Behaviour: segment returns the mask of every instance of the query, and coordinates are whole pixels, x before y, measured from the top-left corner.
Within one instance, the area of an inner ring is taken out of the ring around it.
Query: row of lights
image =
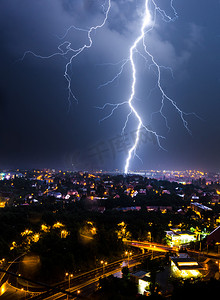
[[[69,286],[69,293],[70,291],[70,282],[73,277],[73,274],[71,273],[66,272],[65,274],[65,278],[66,276],[68,278]],[[80,292],[80,290],[77,290],[77,294],[81,293]],[[67,299],[69,299],[69,297],[67,294]]]
[[[73,277],[73,274],[71,273],[66,272],[65,274],[65,278],[66,277],[68,278],[69,286],[69,293],[70,291],[70,282]],[[103,260],[101,260],[100,263],[103,267],[103,277],[104,275],[104,269],[106,265],[107,267],[108,262]],[[132,252],[127,251],[126,250],[125,255],[128,256],[128,267],[129,265],[129,257],[132,256]],[[80,292],[80,290],[77,290],[77,294],[81,293]],[[18,274],[18,276],[21,276],[21,274]],[[68,295],[67,298],[68,299],[69,299]],[[4,260],[5,259],[1,260],[4,261]],[[22,288],[21,290],[23,290]]]

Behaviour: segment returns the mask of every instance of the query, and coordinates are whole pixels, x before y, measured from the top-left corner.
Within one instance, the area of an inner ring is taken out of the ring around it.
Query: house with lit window
[[[142,270],[136,272],[135,273],[131,273],[130,276],[131,280],[135,282],[137,284],[138,288],[138,293],[142,295],[149,295],[150,283],[150,273]]]
[[[188,256],[183,256],[185,257],[170,257],[171,265],[171,276],[178,278],[186,279],[193,278],[197,278],[202,276],[201,270],[204,268],[195,260],[195,259]]]
[[[190,243],[196,241],[196,237],[195,233],[194,233],[190,231],[181,231],[181,229],[177,228],[175,228],[168,231],[166,231],[166,236],[168,245],[169,245],[172,247],[179,247]]]
[[[201,203],[196,202],[192,202],[190,205],[191,209],[201,217],[201,213],[204,212],[208,211],[212,211],[212,209],[206,206],[201,204]]]

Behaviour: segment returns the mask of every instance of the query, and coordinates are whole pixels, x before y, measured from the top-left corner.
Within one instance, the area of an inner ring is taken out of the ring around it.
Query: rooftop
[[[187,257],[189,258],[183,257],[179,258],[181,257],[175,258],[177,257],[171,257],[171,260],[176,266],[179,270],[195,270],[200,269],[203,267],[193,258]]]

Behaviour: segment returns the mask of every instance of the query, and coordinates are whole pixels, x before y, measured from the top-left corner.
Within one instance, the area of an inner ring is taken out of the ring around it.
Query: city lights
[[[42,200],[39,196],[39,202],[33,203],[31,197],[28,210],[34,211],[37,205],[37,217],[39,208],[46,210],[49,217],[32,218],[24,224],[23,229],[9,245],[10,249],[10,259],[1,258],[1,268],[6,268],[12,264],[17,271],[17,276],[22,283],[25,272],[20,266],[31,269],[30,274],[34,274],[34,270],[40,273],[44,282],[44,274],[41,270],[42,264],[47,265],[45,254],[50,256],[52,261],[56,262],[58,248],[60,252],[59,262],[49,266],[49,275],[56,282],[57,278],[65,279],[63,283],[69,291],[84,295],[87,283],[97,283],[100,277],[111,275],[122,273],[125,278],[132,281],[131,267],[135,266],[139,274],[143,273],[142,266],[153,264],[155,260],[166,260],[166,267],[171,275],[170,280],[200,279],[207,280],[209,272],[213,273],[219,268],[218,255],[220,240],[218,240],[219,224],[218,205],[220,198],[213,186],[208,193],[203,181],[198,178],[197,185],[186,186],[179,182],[161,181],[135,174],[126,178],[99,173],[92,177],[85,173],[66,174],[53,172],[57,183],[62,177],[62,185],[68,186],[62,196],[62,202],[55,197],[49,211],[47,202],[50,196],[42,193],[41,182],[39,182],[39,190]],[[146,294],[150,293],[151,284],[150,275],[145,278],[136,278],[136,282],[139,286],[139,290]],[[80,218],[67,218],[66,212],[69,216],[69,207],[73,212],[76,207],[80,212]],[[215,250],[214,265],[207,265],[205,257]],[[88,199],[89,206],[79,210],[77,201],[83,202]],[[27,281],[22,288],[24,293],[31,293],[29,284]],[[104,209],[106,208],[110,224],[99,221],[105,219]],[[38,184],[33,184],[34,179],[30,178],[31,185],[37,195]],[[203,258],[202,263],[192,258],[191,253]],[[209,203],[205,205],[200,199],[216,203],[211,209]],[[164,265],[159,263],[157,273],[163,272]],[[82,284],[74,286],[75,279],[79,280],[81,278]],[[179,193],[188,194],[190,186],[190,194],[186,197],[179,197]],[[44,185],[44,190],[50,190],[49,183]],[[94,195],[95,203],[90,201],[90,195]],[[14,257],[21,253],[20,259],[14,261]],[[85,184],[92,189],[84,191]],[[201,211],[199,216],[193,208]],[[29,192],[26,201],[34,192]],[[74,273],[63,271],[73,269]],[[142,203],[134,206],[134,201]],[[148,262],[142,264],[147,256]],[[169,206],[163,202],[169,200]],[[189,253],[182,253],[182,248]],[[32,249],[37,253],[31,255]],[[23,199],[18,194],[18,200]],[[106,191],[106,198],[102,197]],[[137,191],[136,196],[132,191]],[[23,212],[25,206],[21,206]],[[102,196],[98,195],[101,190]],[[70,195],[68,199],[64,197]],[[33,221],[37,221],[37,226]]]
[[[143,298],[167,300],[186,299],[191,296],[200,300],[218,297],[220,289],[220,168],[219,149],[220,143],[219,102],[220,64],[219,56],[220,34],[220,1],[134,0],[80,0],[16,1],[0,0],[1,43],[0,52],[1,79],[0,84],[1,143],[0,152],[0,296],[4,300],[124,299],[135,300]]]

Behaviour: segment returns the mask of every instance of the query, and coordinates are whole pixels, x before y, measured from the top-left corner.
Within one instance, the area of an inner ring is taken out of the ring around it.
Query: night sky
[[[108,107],[102,111],[98,108],[109,102],[114,103],[126,101],[131,90],[131,75],[129,63],[125,68],[121,77],[113,83],[103,88],[97,88],[114,77],[120,69],[119,62],[128,57],[130,48],[140,31],[144,0],[112,0],[112,6],[107,24],[92,34],[93,46],[82,53],[73,61],[71,71],[72,89],[78,100],[78,104],[72,100],[69,108],[67,83],[64,77],[65,65],[67,61],[64,57],[58,56],[45,60],[28,55],[21,61],[19,60],[27,49],[43,56],[47,56],[57,51],[58,46],[62,41],[57,38],[62,36],[71,25],[85,29],[101,23],[104,17],[102,8],[103,0],[0,0],[0,133],[0,168],[40,168],[44,167],[74,170],[123,170],[127,152],[134,139],[136,120],[131,117],[124,136],[120,134],[129,111],[127,106],[120,107],[107,121],[98,122],[111,112]],[[155,29],[146,37],[147,45],[158,64],[173,68],[173,74],[167,69],[162,69],[161,83],[164,90],[176,102],[180,109],[187,113],[196,113],[199,118],[194,115],[185,116],[192,134],[190,135],[184,127],[179,115],[169,103],[165,102],[164,110],[170,130],[166,126],[164,119],[158,114],[152,114],[160,109],[161,95],[155,87],[157,80],[153,67],[140,56],[135,56],[137,68],[137,84],[135,106],[140,113],[145,124],[165,137],[161,142],[166,151],[160,150],[153,136],[142,131],[140,147],[137,152],[142,161],[137,158],[132,159],[130,170],[153,169],[197,169],[211,171],[220,171],[220,61],[220,1],[216,0],[174,0],[173,4],[178,12],[178,19],[173,22],[165,23],[158,14]],[[86,32],[71,29],[65,39],[76,49],[88,41]],[[170,0],[160,0],[161,7],[171,14]]]

